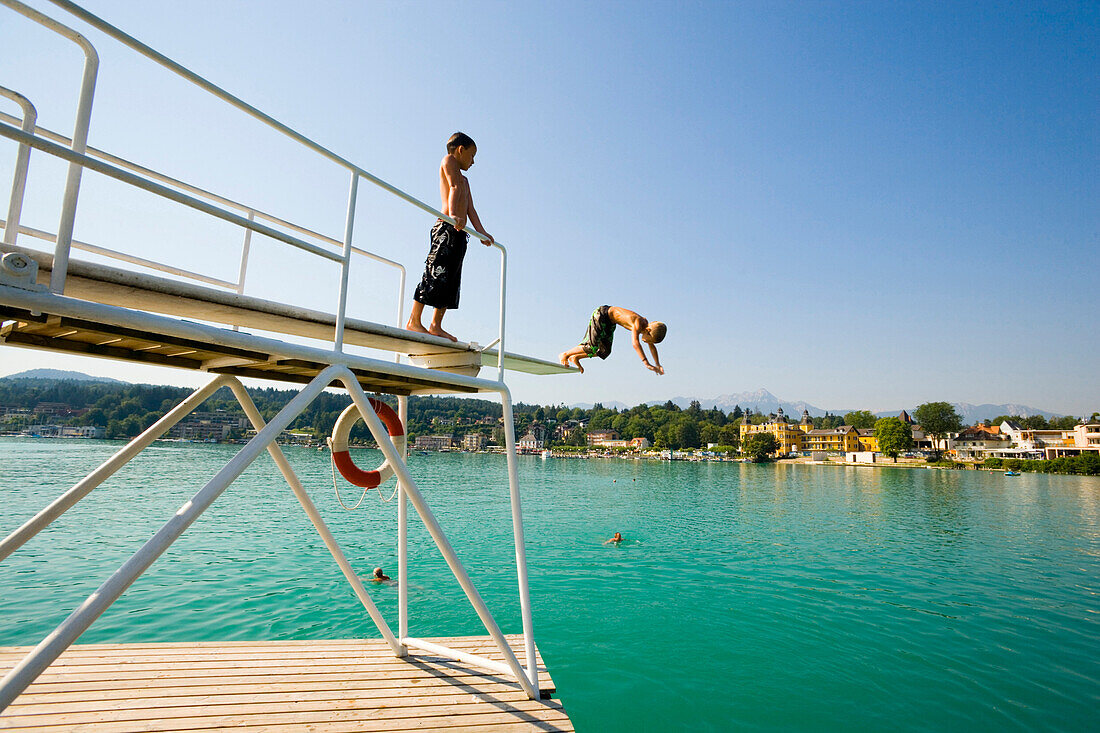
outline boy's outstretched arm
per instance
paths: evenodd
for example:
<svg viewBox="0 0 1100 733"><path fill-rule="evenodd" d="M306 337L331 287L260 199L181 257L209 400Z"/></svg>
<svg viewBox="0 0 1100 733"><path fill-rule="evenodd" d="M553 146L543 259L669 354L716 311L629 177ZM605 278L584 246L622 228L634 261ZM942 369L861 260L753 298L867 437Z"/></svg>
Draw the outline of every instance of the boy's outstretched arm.
<svg viewBox="0 0 1100 733"><path fill-rule="evenodd" d="M659 355L655 344L649 343L648 346L653 358L654 365L650 368L658 374L662 376L665 372L659 361Z"/></svg>
<svg viewBox="0 0 1100 733"><path fill-rule="evenodd" d="M494 238L484 228L474 207L472 199L472 192L468 196L468 209L469 219L477 231L485 235L489 240L484 242L485 246L490 246L495 242Z"/></svg>
<svg viewBox="0 0 1100 733"><path fill-rule="evenodd" d="M639 327L641 320L636 318L634 321L631 329L633 346L635 350L645 365L647 369L657 372L659 374L663 374L663 370L659 365L655 366L650 364L642 347L640 342L639 335L642 329ZM651 343L650 348L654 355L654 360L657 361L656 351Z"/></svg>

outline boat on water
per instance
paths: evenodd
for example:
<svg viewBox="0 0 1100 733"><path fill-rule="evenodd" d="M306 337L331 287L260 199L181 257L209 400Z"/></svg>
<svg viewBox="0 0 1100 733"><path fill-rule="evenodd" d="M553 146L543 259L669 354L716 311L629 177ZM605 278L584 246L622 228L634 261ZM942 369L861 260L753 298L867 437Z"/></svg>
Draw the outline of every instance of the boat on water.
<svg viewBox="0 0 1100 733"><path fill-rule="evenodd" d="M1022 474L1021 473L1017 471L1007 470L1004 473L1005 476L1019 476Z"/></svg>

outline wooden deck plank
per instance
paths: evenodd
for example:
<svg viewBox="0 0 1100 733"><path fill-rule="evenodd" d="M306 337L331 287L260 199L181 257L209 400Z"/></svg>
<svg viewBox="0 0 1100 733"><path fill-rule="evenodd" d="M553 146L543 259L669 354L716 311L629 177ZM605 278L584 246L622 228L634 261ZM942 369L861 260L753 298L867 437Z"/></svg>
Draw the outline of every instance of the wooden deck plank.
<svg viewBox="0 0 1100 733"><path fill-rule="evenodd" d="M0 726L13 730L73 730L82 728L100 733L135 731L199 730L247 725L297 724L302 726L328 722L355 722L361 725L361 730L390 730L396 727L436 729L443 721L450 720L458 723L568 721L567 717L559 704L552 701L523 700L515 702L473 702L461 704L403 708L336 706L291 710L286 705L240 706L242 710L226 711L214 714L185 714L209 712L208 708L169 709L147 712L151 717L137 717L147 711L131 711L134 715L109 715L105 713L50 715L25 715L0 718ZM380 725L369 726L365 723L375 723Z"/></svg>
<svg viewBox="0 0 1100 733"><path fill-rule="evenodd" d="M238 730L563 730L573 729L559 701L529 700L512 678L412 649L408 659L397 659L380 639L350 640L149 644L107 644L72 646L0 716L0 729L24 731L89 730L103 732L132 731L207 730L232 727ZM498 659L502 657L489 637L432 638L436 643ZM0 648L0 672L13 667L30 648ZM553 690L536 649L544 697ZM507 640L523 661L523 636L511 635Z"/></svg>
<svg viewBox="0 0 1100 733"><path fill-rule="evenodd" d="M172 661L168 676L219 669L231 674L260 674L272 667L282 669L288 660L295 660L299 667L312 673L341 672L367 665L381 673L388 665L394 669L406 668L407 664L394 656L388 646L380 640L342 640L337 642L321 641L310 647L306 643L268 642L238 642L233 644L179 645L86 645L74 646L53 663L51 669L72 682L93 679L104 671L96 667L109 666L108 674L133 679L141 677L136 673L162 669L166 661ZM502 662L503 656L490 639L455 638L434 641ZM0 666L14 666L28 651L0 647ZM507 637L521 664L527 664L521 635L511 635ZM550 679L545 663L536 649L536 659L541 681ZM422 660L441 660L445 659L425 652L413 651Z"/></svg>
<svg viewBox="0 0 1100 733"><path fill-rule="evenodd" d="M242 670L231 675L215 670L203 670L198 673L171 675L155 672L113 675L108 671L90 675L52 674L41 679L41 684L53 684L64 685L66 689L111 689L125 687L171 687L205 685L229 686L252 683L275 684L322 684L343 681L391 681L393 685L414 684L423 678L406 672L351 667L330 669L323 673L274 673L270 670ZM510 676L472 670L465 675L456 673L455 669L461 669L461 662L438 662L424 665L424 673L448 680L458 680L467 676L475 677L480 681L515 685ZM548 675L539 673L539 687L544 692L553 692L556 688ZM28 688L34 692L38 688Z"/></svg>
<svg viewBox="0 0 1100 733"><path fill-rule="evenodd" d="M515 692L515 685L488 682L479 677L467 676L425 680L363 680L315 682L261 683L250 682L225 685L179 685L155 687L136 686L123 688L99 689L72 688L68 686L59 686L55 689L24 693L20 698L20 704L95 702L111 705L114 701L156 699L162 704L186 704L215 695L227 697L272 695L299 696L303 699L326 699L346 693L361 697L411 697L432 695L451 688L458 684L476 684L479 691L490 693L504 693Z"/></svg>

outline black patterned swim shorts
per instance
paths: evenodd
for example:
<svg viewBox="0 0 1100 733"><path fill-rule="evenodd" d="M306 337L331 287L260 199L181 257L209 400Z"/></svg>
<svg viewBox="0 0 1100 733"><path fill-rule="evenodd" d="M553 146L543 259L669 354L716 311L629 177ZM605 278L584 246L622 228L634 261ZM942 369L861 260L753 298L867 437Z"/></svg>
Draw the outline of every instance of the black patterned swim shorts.
<svg viewBox="0 0 1100 733"><path fill-rule="evenodd" d="M458 308L462 266L467 247L468 234L457 230L449 222L437 221L431 232L431 247L427 257L423 276L414 293L414 299L422 304L438 308L453 309Z"/></svg>

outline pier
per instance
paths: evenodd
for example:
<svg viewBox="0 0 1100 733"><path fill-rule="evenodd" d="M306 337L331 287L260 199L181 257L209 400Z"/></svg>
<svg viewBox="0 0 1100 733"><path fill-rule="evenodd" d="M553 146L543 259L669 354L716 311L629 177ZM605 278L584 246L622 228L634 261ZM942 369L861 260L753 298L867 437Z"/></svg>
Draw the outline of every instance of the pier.
<svg viewBox="0 0 1100 733"><path fill-rule="evenodd" d="M99 731L245 730L380 731L426 730L523 731L570 731L574 730L560 703L550 698L555 687L538 656L542 696L534 701L498 674L465 666L439 655L419 653L397 661L382 640L333 640L327 641L218 642L153 644L81 645L70 647L0 718L0 729L23 731L68 731L76 728ZM456 649L500 659L489 636L429 639ZM0 646L0 670L21 658L27 649ZM525 664L522 637L508 636L513 649Z"/></svg>

